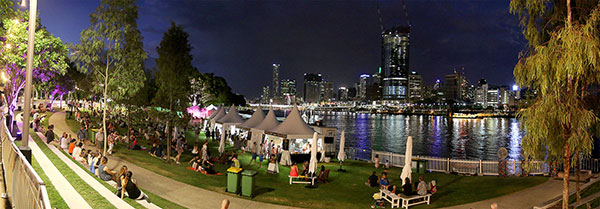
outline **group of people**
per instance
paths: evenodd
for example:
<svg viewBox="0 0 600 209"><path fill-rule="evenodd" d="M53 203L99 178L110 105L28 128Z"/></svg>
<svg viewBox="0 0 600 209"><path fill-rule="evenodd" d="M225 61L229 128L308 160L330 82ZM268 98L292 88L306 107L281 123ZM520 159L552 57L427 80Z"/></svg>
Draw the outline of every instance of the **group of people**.
<svg viewBox="0 0 600 209"><path fill-rule="evenodd" d="M380 187L380 189L386 189L397 195L402 194L407 196L416 195L420 195L433 194L437 192L436 181L432 180L429 184L424 181L424 177L420 175L418 184L415 184L415 188L411 183L411 181L408 177L404 179L404 184L399 188L395 185L390 184L390 182L387 176L387 171L382 172L380 177L376 176L376 171L373 171L372 175L368 177L366 185L373 187Z"/></svg>

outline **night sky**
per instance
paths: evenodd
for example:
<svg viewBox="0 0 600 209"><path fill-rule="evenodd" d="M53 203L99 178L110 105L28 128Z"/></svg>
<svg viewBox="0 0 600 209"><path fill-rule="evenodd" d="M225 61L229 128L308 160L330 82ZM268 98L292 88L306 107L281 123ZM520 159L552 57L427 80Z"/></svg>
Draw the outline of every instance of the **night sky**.
<svg viewBox="0 0 600 209"><path fill-rule="evenodd" d="M380 30L376 0L354 1L207 1L189 0L140 0L138 24L144 38L144 47L151 59L157 58L156 47L172 21L183 26L190 36L194 59L193 64L202 72L210 72L226 78L233 91L243 94L250 98L259 96L264 85L270 85L272 78L272 62L280 63L280 79L290 78L298 80L299 92L302 85L302 75L306 72L321 72L326 80L334 81L335 87L350 86L364 73L372 74L376 72L381 62L381 47ZM453 68L464 68L464 72L471 82L475 82L484 76L490 84L509 85L514 83L512 71L520 51L526 47L526 42L522 36L517 17L508 13L508 1L472 0L439 0L432 1L416 0L407 2L408 15L411 23L410 69L419 72L427 85L432 85L438 78L443 80L444 75L451 73ZM93 12L100 2L91 0L40 0L38 7L42 23L53 34L70 43L77 43L81 31L89 26L89 14ZM407 24L401 0L379 0L384 26L389 27Z"/></svg>

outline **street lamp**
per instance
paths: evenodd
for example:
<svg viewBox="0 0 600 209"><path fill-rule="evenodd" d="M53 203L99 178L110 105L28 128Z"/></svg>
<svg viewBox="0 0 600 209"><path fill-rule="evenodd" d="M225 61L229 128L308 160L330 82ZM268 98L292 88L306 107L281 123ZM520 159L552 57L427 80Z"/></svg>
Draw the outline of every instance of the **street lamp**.
<svg viewBox="0 0 600 209"><path fill-rule="evenodd" d="M29 18L27 56L26 71L26 81L24 97L24 103L22 133L22 146L19 148L28 161L31 163L31 150L28 145L29 137L29 123L31 110L32 76L33 59L34 47L34 40L36 25L37 0L30 0L29 9ZM24 8L26 0L23 0L21 4Z"/></svg>

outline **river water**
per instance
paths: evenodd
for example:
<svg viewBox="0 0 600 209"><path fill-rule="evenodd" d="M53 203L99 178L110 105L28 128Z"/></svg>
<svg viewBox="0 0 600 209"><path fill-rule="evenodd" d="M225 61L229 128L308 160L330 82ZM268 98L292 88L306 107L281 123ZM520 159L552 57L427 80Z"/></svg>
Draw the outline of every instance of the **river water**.
<svg viewBox="0 0 600 209"><path fill-rule="evenodd" d="M504 147L508 150L509 159L519 159L521 150L520 141L524 134L517 119L513 118L495 118L465 119L449 118L441 116L413 115L389 115L330 112L321 114L325 126L338 127L338 133L345 129L346 137L346 145L368 153L370 149L393 152L403 154L405 151L406 139L409 135L413 137L413 155L433 156L457 159L468 159L497 160L497 152L499 148Z"/></svg>

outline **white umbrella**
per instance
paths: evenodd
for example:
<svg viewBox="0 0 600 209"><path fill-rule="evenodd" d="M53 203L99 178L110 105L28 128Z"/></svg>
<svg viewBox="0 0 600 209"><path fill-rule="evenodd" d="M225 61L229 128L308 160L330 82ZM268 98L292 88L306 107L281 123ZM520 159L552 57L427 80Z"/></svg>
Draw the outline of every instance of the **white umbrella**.
<svg viewBox="0 0 600 209"><path fill-rule="evenodd" d="M404 185L404 179L408 177L411 181L412 183L412 171L411 167L412 159L412 147L413 149L412 137L410 136L409 135L406 142L405 161L404 166L400 177Z"/></svg>
<svg viewBox="0 0 600 209"><path fill-rule="evenodd" d="M337 157L340 163L340 168L337 170L340 171L344 171L346 170L342 169L342 164L345 159L345 131L343 130L341 134L341 136L340 140L338 156Z"/></svg>
<svg viewBox="0 0 600 209"><path fill-rule="evenodd" d="M343 162L345 159L345 131L342 131L340 140L339 145L339 151L337 157L340 162Z"/></svg>
<svg viewBox="0 0 600 209"><path fill-rule="evenodd" d="M313 135L311 151L311 158L309 164L309 173L310 173L314 174L317 168L317 135L316 131Z"/></svg>
<svg viewBox="0 0 600 209"><path fill-rule="evenodd" d="M223 154L225 146L225 133L222 133L221 136L219 147L218 149L219 153Z"/></svg>

